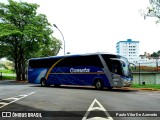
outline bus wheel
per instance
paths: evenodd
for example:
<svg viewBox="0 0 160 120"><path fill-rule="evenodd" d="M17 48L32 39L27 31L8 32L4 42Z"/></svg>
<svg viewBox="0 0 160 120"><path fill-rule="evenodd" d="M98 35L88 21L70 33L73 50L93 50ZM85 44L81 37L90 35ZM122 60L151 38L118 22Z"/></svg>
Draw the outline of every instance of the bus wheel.
<svg viewBox="0 0 160 120"><path fill-rule="evenodd" d="M46 79L44 78L42 78L41 81L41 86L44 87L50 86L50 85L46 83Z"/></svg>
<svg viewBox="0 0 160 120"><path fill-rule="evenodd" d="M96 80L95 84L95 88L99 90L103 89L103 82L100 80Z"/></svg>

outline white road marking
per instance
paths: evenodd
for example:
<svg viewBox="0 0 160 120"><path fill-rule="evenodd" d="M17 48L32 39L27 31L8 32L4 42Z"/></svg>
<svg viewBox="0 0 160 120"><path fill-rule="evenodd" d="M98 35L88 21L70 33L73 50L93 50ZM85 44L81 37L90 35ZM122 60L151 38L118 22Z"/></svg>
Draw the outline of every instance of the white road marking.
<svg viewBox="0 0 160 120"><path fill-rule="evenodd" d="M8 100L6 101L10 100L12 101L15 100L13 101L20 99L18 98L7 98L2 100Z"/></svg>
<svg viewBox="0 0 160 120"><path fill-rule="evenodd" d="M30 95L35 93L36 92L32 92L28 94L18 95L20 96L15 96L11 98L8 98L0 100L0 105L3 105L1 106L0 107L1 108L2 108L12 103L17 101ZM5 101L9 101L7 100L12 100L9 102L3 102ZM1 101L2 101L2 102L1 103Z"/></svg>
<svg viewBox="0 0 160 120"><path fill-rule="evenodd" d="M100 103L97 99L94 99L94 100L90 106L82 119L83 120L113 120L113 119L106 110ZM95 111L96 110L102 111L106 114L106 118L100 117L96 116L98 117L94 117L87 119L88 116L91 111ZM96 102L99 106L100 107L93 107Z"/></svg>
<svg viewBox="0 0 160 120"><path fill-rule="evenodd" d="M110 119L99 117L93 117L95 118L85 119L88 120L110 120Z"/></svg>
<svg viewBox="0 0 160 120"><path fill-rule="evenodd" d="M0 102L0 105L6 105L8 103L4 102Z"/></svg>

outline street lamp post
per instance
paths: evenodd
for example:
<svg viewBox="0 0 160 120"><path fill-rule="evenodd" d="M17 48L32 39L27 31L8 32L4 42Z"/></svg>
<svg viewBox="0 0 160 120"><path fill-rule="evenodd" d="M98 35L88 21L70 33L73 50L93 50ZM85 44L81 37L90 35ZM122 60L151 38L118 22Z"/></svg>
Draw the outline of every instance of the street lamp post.
<svg viewBox="0 0 160 120"><path fill-rule="evenodd" d="M64 56L65 54L65 42L64 37L62 33L59 28L58 28L56 24L53 24L54 27L58 29L61 34L63 38L64 46Z"/></svg>

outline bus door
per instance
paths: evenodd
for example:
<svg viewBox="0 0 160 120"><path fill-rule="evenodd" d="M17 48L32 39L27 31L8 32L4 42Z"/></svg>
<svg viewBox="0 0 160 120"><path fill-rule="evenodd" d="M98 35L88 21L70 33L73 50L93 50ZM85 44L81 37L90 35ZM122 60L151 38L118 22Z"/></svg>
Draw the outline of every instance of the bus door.
<svg viewBox="0 0 160 120"><path fill-rule="evenodd" d="M121 78L123 71L122 72L123 68L122 70L122 64L120 60L112 60L112 65L111 66L112 70L111 68L113 82L114 84L114 86L118 86L122 87L123 85L123 80Z"/></svg>

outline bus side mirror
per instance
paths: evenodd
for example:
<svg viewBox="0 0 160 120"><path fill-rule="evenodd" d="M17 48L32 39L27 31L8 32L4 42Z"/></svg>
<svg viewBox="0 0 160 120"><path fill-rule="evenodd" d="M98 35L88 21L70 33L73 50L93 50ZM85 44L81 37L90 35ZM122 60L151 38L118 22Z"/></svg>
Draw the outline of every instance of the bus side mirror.
<svg viewBox="0 0 160 120"><path fill-rule="evenodd" d="M128 63L133 65L135 70L136 70L136 65L132 63Z"/></svg>
<svg viewBox="0 0 160 120"><path fill-rule="evenodd" d="M125 66L126 68L126 66L125 62L122 62L124 68Z"/></svg>

